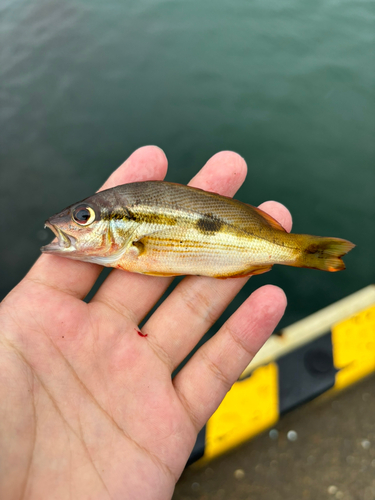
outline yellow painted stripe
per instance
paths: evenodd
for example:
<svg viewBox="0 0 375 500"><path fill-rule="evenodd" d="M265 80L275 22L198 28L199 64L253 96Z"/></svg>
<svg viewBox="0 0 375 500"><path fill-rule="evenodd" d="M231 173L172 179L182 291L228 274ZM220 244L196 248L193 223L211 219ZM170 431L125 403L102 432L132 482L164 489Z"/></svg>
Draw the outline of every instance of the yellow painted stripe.
<svg viewBox="0 0 375 500"><path fill-rule="evenodd" d="M341 389L353 383L369 374L375 370L375 305L372 305L347 319L336 324L332 328L333 359L335 367L340 370L336 375L335 389Z"/></svg>
<svg viewBox="0 0 375 500"><path fill-rule="evenodd" d="M236 446L276 423L279 417L278 404L278 371L276 363L272 362L267 365L258 368L247 378L235 383L222 402L218 409L208 421L206 427L206 443L203 461L208 460Z"/></svg>

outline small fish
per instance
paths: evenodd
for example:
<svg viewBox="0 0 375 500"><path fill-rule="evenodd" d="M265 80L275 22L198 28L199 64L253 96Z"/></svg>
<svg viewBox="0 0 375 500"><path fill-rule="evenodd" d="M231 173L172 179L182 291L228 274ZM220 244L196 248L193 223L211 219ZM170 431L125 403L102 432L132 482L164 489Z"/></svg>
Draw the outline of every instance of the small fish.
<svg viewBox="0 0 375 500"><path fill-rule="evenodd" d="M41 248L42 252L139 273L156 276L201 275L219 278L238 277L265 273L275 264L319 269L332 272L346 269L341 257L351 250L355 245L343 239L294 234L290 234L273 218L261 210L245 203L213 193L190 187L162 181L148 181L127 184L103 191L69 207L48 219L45 224L58 237L48 245Z"/></svg>

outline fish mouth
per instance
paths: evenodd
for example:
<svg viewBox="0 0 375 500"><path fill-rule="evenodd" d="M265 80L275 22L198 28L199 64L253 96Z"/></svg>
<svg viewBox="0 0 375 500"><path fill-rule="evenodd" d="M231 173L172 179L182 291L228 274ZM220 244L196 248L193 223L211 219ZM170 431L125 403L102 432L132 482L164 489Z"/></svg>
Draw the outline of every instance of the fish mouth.
<svg viewBox="0 0 375 500"><path fill-rule="evenodd" d="M71 252L76 250L76 238L67 234L63 230L47 221L46 220L44 228L48 228L55 234L56 238L49 244L45 246L41 247L41 251L45 253L62 253Z"/></svg>

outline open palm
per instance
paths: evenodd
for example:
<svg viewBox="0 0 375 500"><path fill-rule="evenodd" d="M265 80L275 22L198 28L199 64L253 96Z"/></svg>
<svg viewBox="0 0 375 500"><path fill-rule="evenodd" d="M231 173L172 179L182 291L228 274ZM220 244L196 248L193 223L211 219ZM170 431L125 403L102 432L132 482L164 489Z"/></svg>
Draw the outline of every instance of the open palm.
<svg viewBox="0 0 375 500"><path fill-rule="evenodd" d="M283 314L286 303L284 293L276 287L266 286L254 292L213 337L189 361L172 381L171 374L216 320L245 283L247 278L221 280L192 276L184 278L139 331L138 325L168 288L172 279L146 276L113 270L89 304L83 301L100 273L100 266L43 254L24 279L2 302L0 312L0 498L57 499L166 499L170 497L192 449L198 432L218 406L228 390L273 330ZM224 152L213 156L189 185L230 196L234 195L246 176L246 163L236 153ZM102 188L108 188L123 183L164 178L168 166L164 153L155 146L138 149L108 180ZM289 231L291 226L290 212L276 202L267 202L261 207L273 216Z"/></svg>

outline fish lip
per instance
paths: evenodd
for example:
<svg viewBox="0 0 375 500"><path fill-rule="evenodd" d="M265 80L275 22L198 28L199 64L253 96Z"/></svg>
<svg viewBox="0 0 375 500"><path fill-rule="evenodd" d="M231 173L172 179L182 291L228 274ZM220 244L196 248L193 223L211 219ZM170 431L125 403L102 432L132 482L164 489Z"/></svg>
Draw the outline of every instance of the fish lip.
<svg viewBox="0 0 375 500"><path fill-rule="evenodd" d="M70 252L76 250L76 245L75 247L76 239L68 234L63 231L63 230L51 223L47 220L44 227L49 229L55 234L56 238L52 242L45 246L41 247L41 251L45 253L61 253Z"/></svg>

